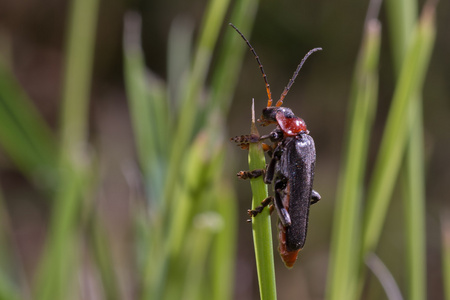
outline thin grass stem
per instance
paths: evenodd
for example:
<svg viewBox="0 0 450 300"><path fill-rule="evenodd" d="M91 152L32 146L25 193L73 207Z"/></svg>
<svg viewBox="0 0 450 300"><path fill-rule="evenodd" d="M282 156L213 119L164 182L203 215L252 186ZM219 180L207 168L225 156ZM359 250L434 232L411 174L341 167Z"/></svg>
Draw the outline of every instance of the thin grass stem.
<svg viewBox="0 0 450 300"><path fill-rule="evenodd" d="M344 162L340 177L339 187L338 191L331 252L330 268L328 281L327 299L352 299L356 292L358 271L358 262L355 258L360 250L359 242L361 233L358 229L361 223L360 216L364 176L370 133L374 118L377 99L378 83L377 69L381 37L380 33L381 27L377 20L370 20L367 25L353 79L352 92L349 107L349 120Z"/></svg>
<svg viewBox="0 0 450 300"><path fill-rule="evenodd" d="M272 238L270 213L268 207L262 211L263 212L252 218L252 224L254 245L260 294L260 299L276 299L276 287ZM256 143L250 143L249 154L248 160L250 170L265 169L266 165L264 153L260 142ZM262 176L250 180L252 192L252 209L257 208L268 195L267 185L264 182ZM255 123L254 110L254 104L252 107L252 115L251 134L259 136Z"/></svg>

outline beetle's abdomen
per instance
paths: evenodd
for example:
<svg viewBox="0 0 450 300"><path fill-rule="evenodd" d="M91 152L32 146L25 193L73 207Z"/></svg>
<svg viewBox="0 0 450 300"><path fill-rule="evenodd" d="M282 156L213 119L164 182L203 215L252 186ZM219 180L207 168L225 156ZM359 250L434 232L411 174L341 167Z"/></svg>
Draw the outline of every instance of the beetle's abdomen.
<svg viewBox="0 0 450 300"><path fill-rule="evenodd" d="M293 250L288 250L286 244L286 230L287 228L282 225L281 222L278 222L279 245L278 249L281 257L287 268L292 268L294 264L296 261L298 254L301 249Z"/></svg>

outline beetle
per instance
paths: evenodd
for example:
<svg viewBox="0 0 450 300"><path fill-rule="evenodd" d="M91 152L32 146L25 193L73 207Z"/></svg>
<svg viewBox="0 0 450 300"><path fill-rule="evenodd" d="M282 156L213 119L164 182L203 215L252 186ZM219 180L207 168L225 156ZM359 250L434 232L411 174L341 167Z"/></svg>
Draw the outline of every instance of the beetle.
<svg viewBox="0 0 450 300"><path fill-rule="evenodd" d="M290 108L281 106L294 81L307 58L313 53L322 49L316 47L307 53L298 66L288 84L285 88L275 106L271 106L273 102L271 95L270 86L258 55L247 39L231 22L230 25L238 32L247 44L256 59L264 79L268 98L267 107L263 109L261 117L258 121L264 126L275 124L276 128L267 135L259 137L248 135L232 138L242 148L247 148L249 143L267 140L273 142L272 146L264 145L271 158L270 162L265 170L242 171L238 173L238 177L244 179L264 176L265 184L273 184L274 196L264 199L261 204L253 210L248 210L249 216L256 217L266 206L275 207L278 215L279 251L282 259L288 268L292 268L297 258L299 251L303 248L306 238L310 205L318 202L321 198L320 194L313 189L314 172L316 159L316 153L314 141L310 135L304 120L294 115Z"/></svg>

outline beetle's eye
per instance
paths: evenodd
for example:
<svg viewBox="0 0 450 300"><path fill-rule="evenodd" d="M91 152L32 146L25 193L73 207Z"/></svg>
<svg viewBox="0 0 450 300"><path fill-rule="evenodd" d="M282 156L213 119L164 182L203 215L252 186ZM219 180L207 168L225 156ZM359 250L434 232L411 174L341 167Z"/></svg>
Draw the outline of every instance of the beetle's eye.
<svg viewBox="0 0 450 300"><path fill-rule="evenodd" d="M271 135L270 138L271 141L274 142L280 141L283 137L283 133L282 131L277 129L278 130L273 130L270 135Z"/></svg>

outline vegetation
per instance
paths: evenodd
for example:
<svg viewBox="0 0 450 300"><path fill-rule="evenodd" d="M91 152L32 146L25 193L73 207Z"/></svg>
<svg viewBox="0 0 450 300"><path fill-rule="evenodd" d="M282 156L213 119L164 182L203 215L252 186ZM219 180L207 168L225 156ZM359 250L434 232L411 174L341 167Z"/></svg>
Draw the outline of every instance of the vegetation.
<svg viewBox="0 0 450 300"><path fill-rule="evenodd" d="M131 176L129 202L130 244L126 262L118 260L114 252L114 234L109 232L98 200L104 178L101 170L102 160L95 148L89 129L96 33L100 1L71 1L67 30L58 128L55 134L14 75L13 60L5 45L0 53L0 145L10 164L35 188L36 198L46 198L50 216L45 225L45 242L38 254L38 264L32 271L26 270L14 236L14 216L10 214L9 204L14 201L0 193L0 299L91 299L87 292L91 283L82 278L91 276L99 299L234 299L234 290L239 210L231 172L247 168L230 162L227 120L243 63L251 58L246 45L236 33L227 26L230 20L249 38L259 4L257 0L209 0L199 25L183 17L172 21L168 40L166 81L147 67L141 41L142 34L141 15L136 12L127 13L124 22L123 45L123 74L136 156L136 176ZM346 123L344 147L336 189L321 195L336 195L329 253L328 275L322 296L328 299L375 299L367 285L375 280L369 275L372 270L383 286L378 289L393 299L396 292L387 286L399 287L405 299L427 299L425 177L423 88L436 34L434 1L428 1L421 10L415 0L388 0L385 4L387 19L386 25L379 20L377 1L371 1L362 33L361 45L355 62ZM270 214L267 209L252 221L260 299L275 299L283 282L275 282L275 267ZM396 273L386 285L375 265L384 265L377 252L391 200L399 198L401 202L405 256ZM375 125L381 79L382 26L389 34L395 80L391 101L383 124ZM445 282L450 282L450 250L448 218L443 213L443 277ZM257 143L249 151L250 170L265 167L264 154ZM254 206L267 196L267 187L260 178L251 181ZM131 269L133 291L125 291L121 282L128 274L121 264ZM379 145L374 146L374 130L384 128ZM241 124L242 135L257 129ZM377 154L373 165L369 158L371 151ZM449 286L444 284L446 296L450 300ZM405 278L405 285L394 281L400 277ZM396 182L401 182L401 192L395 189ZM239 108L247 112L248 106L241 103Z"/></svg>

